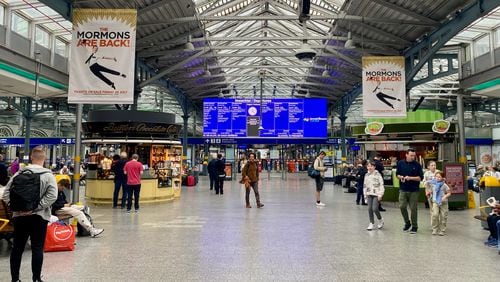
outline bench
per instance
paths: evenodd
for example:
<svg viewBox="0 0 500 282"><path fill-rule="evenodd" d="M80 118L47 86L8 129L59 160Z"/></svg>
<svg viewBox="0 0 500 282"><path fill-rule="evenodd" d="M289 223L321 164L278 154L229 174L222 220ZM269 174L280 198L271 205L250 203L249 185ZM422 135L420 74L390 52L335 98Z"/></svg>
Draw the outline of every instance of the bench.
<svg viewBox="0 0 500 282"><path fill-rule="evenodd" d="M480 213L480 215L475 215L474 218L481 221L485 221L486 223L488 215L488 214L485 209L488 208L490 208L490 206L481 206L479 207Z"/></svg>
<svg viewBox="0 0 500 282"><path fill-rule="evenodd" d="M4 201L0 199L0 240L4 239L10 244L12 244L12 240L14 229L12 222L12 213L7 205Z"/></svg>

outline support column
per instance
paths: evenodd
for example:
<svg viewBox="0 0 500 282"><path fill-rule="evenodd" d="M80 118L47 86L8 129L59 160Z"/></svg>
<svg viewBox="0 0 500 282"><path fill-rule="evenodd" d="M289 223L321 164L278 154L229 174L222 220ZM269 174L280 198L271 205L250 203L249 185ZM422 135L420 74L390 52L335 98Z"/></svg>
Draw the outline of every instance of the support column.
<svg viewBox="0 0 500 282"><path fill-rule="evenodd" d="M78 203L79 201L80 166L81 160L81 141L82 117L83 107L82 103L77 105L76 119L75 128L76 126L75 135L75 141L74 164L74 170L72 188L73 188L72 195L72 203Z"/></svg>
<svg viewBox="0 0 500 282"><path fill-rule="evenodd" d="M132 105L131 110L136 111L138 106L138 99L140 95L141 91L142 93L142 89L143 88L139 87L138 82L136 82L134 88L134 101Z"/></svg>
<svg viewBox="0 0 500 282"><path fill-rule="evenodd" d="M341 128L341 145L342 161L343 163L347 161L346 139L346 121L347 117L343 116L338 117L340 118L341 124L340 122Z"/></svg>
<svg viewBox="0 0 500 282"><path fill-rule="evenodd" d="M183 148L183 156L185 156L187 157L188 133L188 123L189 115L186 114L182 116L183 120L183 140L182 144Z"/></svg>
<svg viewBox="0 0 500 282"><path fill-rule="evenodd" d="M193 135L191 136L195 137L196 135L196 111L194 111L193 114Z"/></svg>
<svg viewBox="0 0 500 282"><path fill-rule="evenodd" d="M31 121L32 121L32 99L28 97L25 101L25 112L23 116L25 121L24 123L25 127L24 132L25 134L24 153L22 157L22 161L25 163L29 163L30 145Z"/></svg>
<svg viewBox="0 0 500 282"><path fill-rule="evenodd" d="M459 162L465 165L467 161L466 157L465 148L465 137L464 116L463 93L458 93L457 98L457 111L459 135Z"/></svg>

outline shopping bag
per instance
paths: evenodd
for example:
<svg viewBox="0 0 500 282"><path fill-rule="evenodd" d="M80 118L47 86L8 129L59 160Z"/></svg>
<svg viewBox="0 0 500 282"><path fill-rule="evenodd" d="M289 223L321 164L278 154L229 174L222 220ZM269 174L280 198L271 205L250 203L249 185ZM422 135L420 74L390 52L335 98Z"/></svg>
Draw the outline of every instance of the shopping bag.
<svg viewBox="0 0 500 282"><path fill-rule="evenodd" d="M60 221L48 225L44 247L44 252L69 251L74 251L75 235L75 231L73 226Z"/></svg>

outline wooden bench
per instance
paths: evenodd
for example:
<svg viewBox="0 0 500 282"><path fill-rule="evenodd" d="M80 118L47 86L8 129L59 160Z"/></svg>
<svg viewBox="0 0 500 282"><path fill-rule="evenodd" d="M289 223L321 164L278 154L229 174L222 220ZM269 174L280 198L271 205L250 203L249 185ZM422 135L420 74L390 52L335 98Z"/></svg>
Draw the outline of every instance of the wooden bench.
<svg viewBox="0 0 500 282"><path fill-rule="evenodd" d="M7 205L4 201L0 199L0 240L4 239L10 244L12 244L12 240L14 229L12 221L12 213Z"/></svg>
<svg viewBox="0 0 500 282"><path fill-rule="evenodd" d="M487 221L488 214L487 213L485 210L486 208L490 208L490 206L481 206L479 207L480 213L480 215L475 215L474 218L479 220L482 221Z"/></svg>

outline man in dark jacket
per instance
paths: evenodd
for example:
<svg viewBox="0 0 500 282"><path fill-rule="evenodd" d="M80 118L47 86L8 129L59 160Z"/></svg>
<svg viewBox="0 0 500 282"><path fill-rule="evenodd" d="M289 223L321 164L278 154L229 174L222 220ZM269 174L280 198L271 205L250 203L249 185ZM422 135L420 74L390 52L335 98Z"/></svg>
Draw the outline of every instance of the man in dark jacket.
<svg viewBox="0 0 500 282"><path fill-rule="evenodd" d="M260 195L258 189L259 174L258 167L258 162L255 158L255 154L250 152L247 164L243 168L242 172L242 176L243 180L247 179L251 184L246 188L246 193L245 197L246 203L246 208L251 208L250 201L249 202L250 189L251 187L254 191L258 209L261 208L265 205L261 203L260 199Z"/></svg>
<svg viewBox="0 0 500 282"><path fill-rule="evenodd" d="M119 157L116 155L113 156L113 162L111 168L114 174L114 183L113 204L113 208L117 207L120 189L122 189L121 208L125 208L125 203L128 196L127 177L124 173L124 167L128 160L127 152L122 152Z"/></svg>
<svg viewBox="0 0 500 282"><path fill-rule="evenodd" d="M375 169L379 172L382 177L384 176L383 172L384 170L384 166L381 160L382 157L381 154L377 154L374 159L375 163ZM383 208L381 204L381 201L379 201L379 211L384 212L387 210Z"/></svg>
<svg viewBox="0 0 500 282"><path fill-rule="evenodd" d="M215 165L216 176L215 189L216 194L223 194L223 186L225 178L225 163L222 159L222 154L218 153L217 158Z"/></svg>
<svg viewBox="0 0 500 282"><path fill-rule="evenodd" d="M361 165L357 171L356 177L357 179L357 191L356 204L359 205L361 200L361 205L368 205L365 202L364 194L363 190L364 186L364 182L365 176L368 171L367 170L367 160L363 160L361 164Z"/></svg>
<svg viewBox="0 0 500 282"><path fill-rule="evenodd" d="M216 164L218 160L215 158L213 158L208 164L207 168L208 170L210 182L210 190L213 190L215 184L217 180L217 177Z"/></svg>

